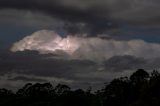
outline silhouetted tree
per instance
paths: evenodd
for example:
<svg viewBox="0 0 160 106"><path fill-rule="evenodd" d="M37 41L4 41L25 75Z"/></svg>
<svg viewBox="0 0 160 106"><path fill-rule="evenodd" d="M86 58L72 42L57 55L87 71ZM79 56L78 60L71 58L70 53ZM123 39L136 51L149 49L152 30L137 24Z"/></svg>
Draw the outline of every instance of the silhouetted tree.
<svg viewBox="0 0 160 106"><path fill-rule="evenodd" d="M25 87L23 87L16 92L17 95L26 96L30 96L28 95L29 93L28 89L32 86L32 83L28 83L23 86Z"/></svg>
<svg viewBox="0 0 160 106"><path fill-rule="evenodd" d="M9 105L10 101L14 102L12 101L14 97L14 96L13 92L10 90L8 90L4 88L3 88L1 89L0 90L0 106L7 105Z"/></svg>
<svg viewBox="0 0 160 106"><path fill-rule="evenodd" d="M104 88L93 93L91 88L90 88L86 90L81 89L73 90L68 86L63 84L59 84L53 88L52 84L48 83L35 83L37 84L28 83L14 94L13 92L4 88L0 90L0 106L53 106L120 106L160 106L160 74L159 72L155 70L149 75L146 71L142 69L138 69L137 71L132 74L128 79L128 77L124 77L113 79L110 83L106 84Z"/></svg>
<svg viewBox="0 0 160 106"><path fill-rule="evenodd" d="M60 96L61 95L69 92L71 88L69 86L62 84L58 84L55 88L54 90L56 94Z"/></svg>
<svg viewBox="0 0 160 106"><path fill-rule="evenodd" d="M130 80L135 84L142 83L147 80L148 77L149 79L149 74L143 69L138 69L137 71L130 76Z"/></svg>
<svg viewBox="0 0 160 106"><path fill-rule="evenodd" d="M146 106L160 106L160 100L159 102L160 98L160 75L158 71L154 70L151 74L151 76L147 84L143 84L143 86L140 90L139 95L137 99L137 100L132 103L131 102L131 106L143 106L141 105Z"/></svg>
<svg viewBox="0 0 160 106"><path fill-rule="evenodd" d="M130 84L128 78L126 77L121 77L123 78L115 79L113 81L112 80L108 86L107 84L104 90L103 89L104 95L103 93L104 99L104 105L106 106L107 104L111 106L124 105L129 101L130 91L131 87L130 89Z"/></svg>

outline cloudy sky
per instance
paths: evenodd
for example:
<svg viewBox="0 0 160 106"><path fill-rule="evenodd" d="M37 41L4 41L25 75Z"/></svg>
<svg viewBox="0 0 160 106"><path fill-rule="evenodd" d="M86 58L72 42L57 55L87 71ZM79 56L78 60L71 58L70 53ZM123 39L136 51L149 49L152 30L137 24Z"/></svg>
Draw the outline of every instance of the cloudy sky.
<svg viewBox="0 0 160 106"><path fill-rule="evenodd" d="M12 89L19 87L28 82L46 82L48 81L54 84L59 83L65 83L75 88L79 87L84 88L91 86L95 88L101 87L103 83L107 82L114 78L122 76L129 75L139 68L143 68L149 71L160 68L160 25L160 14L159 10L160 0L56 0L0 0L0 87L6 87Z"/></svg>

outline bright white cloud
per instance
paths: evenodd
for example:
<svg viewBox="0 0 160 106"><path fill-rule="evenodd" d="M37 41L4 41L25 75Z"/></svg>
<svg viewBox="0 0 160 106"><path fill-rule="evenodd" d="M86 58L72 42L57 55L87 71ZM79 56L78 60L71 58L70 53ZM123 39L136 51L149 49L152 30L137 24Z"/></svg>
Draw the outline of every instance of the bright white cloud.
<svg viewBox="0 0 160 106"><path fill-rule="evenodd" d="M42 53L54 53L60 50L61 51L67 52L66 53L71 55L79 46L78 42L77 42L76 38L72 38L68 37L67 38L63 38L55 32L53 31L42 30L34 33L30 36L25 37L25 38L18 42L14 44L12 48L11 47L11 51L15 52L17 51L32 50L36 50Z"/></svg>
<svg viewBox="0 0 160 106"><path fill-rule="evenodd" d="M16 51L35 50L40 52L41 53L51 53L55 54L55 53L60 55L62 51L68 55L70 58L83 59L93 60L98 62L101 61L106 60L114 56L118 56L129 55L136 57L145 58L147 59L160 57L160 44L150 43L140 40L121 41L111 40L107 40L95 37L90 38L70 36L63 38L55 32L46 30L42 30L36 32L29 36L28 36L17 42L12 46L11 51L16 52ZM61 51L61 52L57 52L60 51Z"/></svg>

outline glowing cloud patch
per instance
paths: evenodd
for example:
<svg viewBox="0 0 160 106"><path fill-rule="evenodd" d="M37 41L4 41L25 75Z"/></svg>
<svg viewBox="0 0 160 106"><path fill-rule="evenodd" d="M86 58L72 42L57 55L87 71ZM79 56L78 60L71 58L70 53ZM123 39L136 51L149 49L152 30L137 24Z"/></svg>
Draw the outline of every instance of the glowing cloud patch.
<svg viewBox="0 0 160 106"><path fill-rule="evenodd" d="M31 50L35 50L39 51L43 53L44 52L56 52L58 50L65 52L71 55L71 54L77 50L79 46L77 42L76 43L76 38L68 36L67 38L63 38L57 34L57 33L53 31L42 30L37 32L36 32L31 35L26 37L20 41L14 44L12 48L11 49L12 52L20 51Z"/></svg>
<svg viewBox="0 0 160 106"><path fill-rule="evenodd" d="M110 39L110 40L98 38L99 37L92 37L88 38L84 37L70 36L69 35L65 38L63 38L55 32L53 31L46 30L42 30L36 32L29 36L27 36L21 40L13 44L13 45L11 49L12 52L30 50L38 51L38 52L46 54L50 53L56 54L61 58L77 59L92 60L96 62L101 62L111 58L111 57L118 56L124 56L126 55L148 59L159 58L160 56L160 44L156 43L149 43L142 40L141 40L119 41Z"/></svg>

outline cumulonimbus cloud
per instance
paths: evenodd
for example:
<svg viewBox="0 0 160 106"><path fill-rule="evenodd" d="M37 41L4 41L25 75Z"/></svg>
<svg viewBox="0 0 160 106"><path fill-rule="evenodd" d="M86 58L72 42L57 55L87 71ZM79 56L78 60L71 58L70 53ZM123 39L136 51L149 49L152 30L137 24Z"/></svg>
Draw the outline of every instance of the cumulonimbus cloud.
<svg viewBox="0 0 160 106"><path fill-rule="evenodd" d="M160 57L160 44L153 43L149 43L142 40L119 41L115 40L109 40L103 39L96 37L92 37L92 38L69 36L63 39L60 35L53 31L46 30L42 30L34 33L13 44L12 48L11 46L11 51L15 52L18 51L32 50L37 51L41 53L48 54L56 54L60 56L66 54L67 54L68 57L78 59L83 59L100 61L104 61L114 56L121 56L128 55L147 59Z"/></svg>

